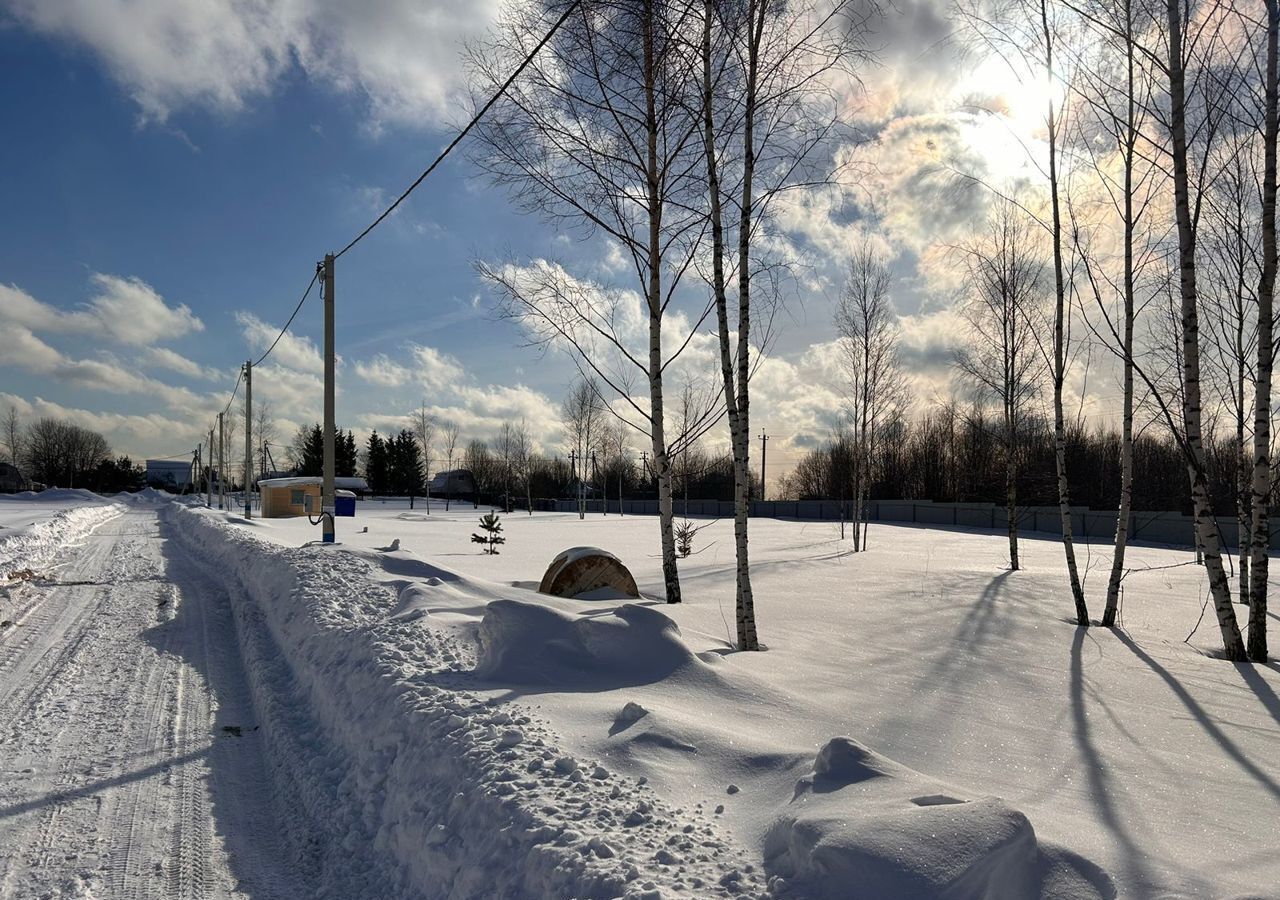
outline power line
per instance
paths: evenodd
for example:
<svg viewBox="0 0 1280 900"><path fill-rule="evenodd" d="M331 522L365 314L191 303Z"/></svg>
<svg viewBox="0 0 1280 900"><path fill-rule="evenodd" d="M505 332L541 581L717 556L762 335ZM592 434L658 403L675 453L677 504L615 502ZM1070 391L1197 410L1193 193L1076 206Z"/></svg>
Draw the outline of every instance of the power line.
<svg viewBox="0 0 1280 900"><path fill-rule="evenodd" d="M347 245L334 255L335 260L345 254L392 213L431 173L461 141L486 113L505 93L510 86L580 4L580 0L573 0L556 22L497 91L471 119L462 130L426 169L389 207Z"/></svg>
<svg viewBox="0 0 1280 900"><path fill-rule="evenodd" d="M253 363L254 367L259 366L274 349L287 332L294 319L304 304L317 281L319 276L319 268L318 266L298 303L278 335L265 352Z"/></svg>
<svg viewBox="0 0 1280 900"><path fill-rule="evenodd" d="M236 383L224 409L221 414L225 415L229 410L235 398L244 375L244 369L242 365L239 371Z"/></svg>

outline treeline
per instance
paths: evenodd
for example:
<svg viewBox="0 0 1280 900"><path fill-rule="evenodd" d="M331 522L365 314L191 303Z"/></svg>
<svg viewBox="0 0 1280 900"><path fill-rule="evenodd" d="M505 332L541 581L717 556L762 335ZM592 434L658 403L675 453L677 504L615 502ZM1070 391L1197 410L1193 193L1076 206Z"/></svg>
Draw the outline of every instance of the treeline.
<svg viewBox="0 0 1280 900"><path fill-rule="evenodd" d="M425 496L433 474L458 468L469 472L477 489L468 499L510 507L526 505L531 498L540 500L575 497L580 480L587 498L656 499L658 492L652 470L623 450L601 444L584 452L585 463L580 466L568 456L535 453L529 440L520 441L506 430L491 440L473 439L455 456L435 460L436 466L428 465L429 456L414 432L403 428L398 434L385 436L372 431L363 450L363 472L373 496ZM730 452L711 453L693 445L676 460L674 481L677 510L683 498L733 500L734 471ZM299 474L320 474L321 439L318 427L307 432ZM342 449L336 468L340 476L354 457L354 439L350 432L337 442ZM307 471L308 459L315 465L315 472Z"/></svg>
<svg viewBox="0 0 1280 900"><path fill-rule="evenodd" d="M77 487L104 493L113 493L141 488L146 472L127 456L113 457L110 445L102 434L65 420L47 417L39 419L27 426L23 426L14 409L10 408L3 423L3 444L6 458L15 464L31 484L49 487Z"/></svg>
<svg viewBox="0 0 1280 900"><path fill-rule="evenodd" d="M982 409L943 403L913 418L903 418L883 426L871 456L868 499L917 499L944 502L979 502L1004 504L1006 467L999 422ZM1066 450L1074 504L1099 509L1114 509L1120 502L1121 437L1118 432L1074 422L1066 427ZM1192 513L1185 457L1169 436L1153 431L1136 436L1133 445L1133 509ZM789 499L849 499L854 496L855 446L849 435L839 433L801 458L793 471L779 480L779 495ZM1058 502L1053 425L1044 418L1028 418L1018 444L1017 493L1022 506L1053 506ZM1225 436L1206 434L1207 463L1215 511L1220 516L1236 515L1241 493L1237 480L1237 444L1233 435Z"/></svg>

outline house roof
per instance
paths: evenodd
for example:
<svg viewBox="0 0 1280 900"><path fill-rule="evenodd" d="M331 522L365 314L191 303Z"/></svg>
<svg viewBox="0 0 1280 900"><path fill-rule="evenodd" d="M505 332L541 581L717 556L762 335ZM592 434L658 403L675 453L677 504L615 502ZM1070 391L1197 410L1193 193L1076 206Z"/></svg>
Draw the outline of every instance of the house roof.
<svg viewBox="0 0 1280 900"><path fill-rule="evenodd" d="M295 487L311 485L321 485L323 480L320 476L297 476L291 477L265 479L258 482L259 486L272 487ZM367 481L362 477L334 477L335 488L359 491L368 491Z"/></svg>

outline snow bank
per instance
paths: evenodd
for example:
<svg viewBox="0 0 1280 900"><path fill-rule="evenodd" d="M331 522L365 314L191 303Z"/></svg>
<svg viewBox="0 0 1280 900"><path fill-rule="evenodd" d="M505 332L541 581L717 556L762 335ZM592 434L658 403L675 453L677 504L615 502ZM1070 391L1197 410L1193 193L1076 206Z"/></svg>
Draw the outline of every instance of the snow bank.
<svg viewBox="0 0 1280 900"><path fill-rule="evenodd" d="M27 568L39 571L49 565L59 550L120 512L120 507L94 495L90 495L95 503L89 506L75 506L55 512L46 519L0 530L0 584L13 571ZM49 511L27 505L31 498L46 499L45 495L54 492L47 491L40 494L20 494L0 500L0 510L6 520L12 518L8 513L15 511L26 513L18 521L29 520L32 515L48 515Z"/></svg>
<svg viewBox="0 0 1280 900"><path fill-rule="evenodd" d="M941 784L881 756L848 737L829 740L816 757L812 773L798 780L794 798L767 834L765 852L775 894L820 898L881 897L962 900L1013 900L1050 895L1077 898L1113 897L1115 893L1105 875L1056 847L1043 852L1027 817L997 798L962 800Z"/></svg>
<svg viewBox="0 0 1280 900"><path fill-rule="evenodd" d="M426 598L399 597L357 556L331 547L283 548L221 523L215 517L175 505L161 513L192 557L205 557L211 577L227 581L255 706L276 776L272 786L298 863L315 868L328 897L379 897L763 897L762 876L737 862L744 857L702 814L665 805L644 785L559 749L555 733L516 706L485 701L466 690L471 652L446 631L430 627L431 614L412 622L405 607L424 608ZM635 607L620 611L614 623L577 631L557 664L566 672L631 640L664 653L668 665L693 662L672 622L653 610ZM490 671L519 670L531 659L515 651L515 631L525 622L562 635L566 623L530 613L531 604L494 601L499 610L489 625ZM416 592L468 590L455 579L417 585Z"/></svg>
<svg viewBox="0 0 1280 900"><path fill-rule="evenodd" d="M537 603L512 600L498 600L488 604L477 634L479 649L475 673L492 680L523 685L539 684L600 690L660 681L680 669L705 666L682 639L676 622L651 607L623 603L608 616L576 616Z"/></svg>
<svg viewBox="0 0 1280 900"><path fill-rule="evenodd" d="M84 502L100 504L106 502L103 497L85 489L64 488L52 488L37 492L27 491L4 496L6 500L33 501L45 503Z"/></svg>

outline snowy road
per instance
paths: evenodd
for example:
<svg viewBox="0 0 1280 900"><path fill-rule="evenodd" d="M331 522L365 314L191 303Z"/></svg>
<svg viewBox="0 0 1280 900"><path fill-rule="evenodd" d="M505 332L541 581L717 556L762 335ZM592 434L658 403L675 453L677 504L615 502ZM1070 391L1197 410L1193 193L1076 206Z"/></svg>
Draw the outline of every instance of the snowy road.
<svg viewBox="0 0 1280 900"><path fill-rule="evenodd" d="M0 636L0 898L110 897L114 898L293 897L297 879L281 867L267 781L227 597L182 555L169 552L164 523L154 508L138 507L109 519L63 550L47 580L18 587L5 611L14 621Z"/></svg>

